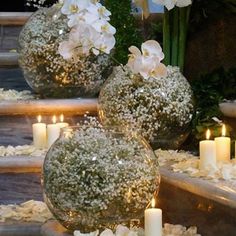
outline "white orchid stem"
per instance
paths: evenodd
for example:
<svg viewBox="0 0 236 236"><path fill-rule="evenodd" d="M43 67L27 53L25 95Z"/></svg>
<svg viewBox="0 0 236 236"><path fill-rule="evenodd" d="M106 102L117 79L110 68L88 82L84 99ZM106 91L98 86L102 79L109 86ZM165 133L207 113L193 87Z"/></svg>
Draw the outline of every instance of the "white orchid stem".
<svg viewBox="0 0 236 236"><path fill-rule="evenodd" d="M97 48L93 47L92 49L91 47L91 51L93 49L97 50L101 53L103 53L109 55L112 60L121 67L124 72L125 72L125 68L124 68L123 64L122 64L115 58L109 54L108 54L105 52Z"/></svg>

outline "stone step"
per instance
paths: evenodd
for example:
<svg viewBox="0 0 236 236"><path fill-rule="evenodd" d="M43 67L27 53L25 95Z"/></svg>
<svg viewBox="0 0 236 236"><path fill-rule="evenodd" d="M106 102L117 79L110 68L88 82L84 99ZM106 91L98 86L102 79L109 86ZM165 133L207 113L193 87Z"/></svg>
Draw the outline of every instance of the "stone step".
<svg viewBox="0 0 236 236"><path fill-rule="evenodd" d="M44 159L44 157L40 157L22 156L10 156L6 157L0 157L0 173L40 173Z"/></svg>
<svg viewBox="0 0 236 236"><path fill-rule="evenodd" d="M17 67L18 65L18 58L19 56L17 52L0 52L0 67Z"/></svg>
<svg viewBox="0 0 236 236"><path fill-rule="evenodd" d="M224 116L232 118L236 118L236 101L232 101L228 102L224 102L219 104L220 109L221 111L224 115Z"/></svg>
<svg viewBox="0 0 236 236"><path fill-rule="evenodd" d="M10 223L10 222L8 223L0 223L0 235L3 236L41 236L41 228L42 224L36 223L19 222L14 222Z"/></svg>
<svg viewBox="0 0 236 236"><path fill-rule="evenodd" d="M32 12L0 12L0 25L19 25L21 26L25 24L28 19L32 14Z"/></svg>
<svg viewBox="0 0 236 236"><path fill-rule="evenodd" d="M93 114L97 114L97 98L79 98L75 99L36 99L32 100L4 101L0 101L0 116L23 115L32 115L59 114L82 115L86 113Z"/></svg>
<svg viewBox="0 0 236 236"><path fill-rule="evenodd" d="M23 25L27 22L28 18L31 16L32 12L0 12L0 67L17 67L18 65L18 53L16 52L11 52L12 50L16 51L18 47L18 37Z"/></svg>
<svg viewBox="0 0 236 236"><path fill-rule="evenodd" d="M167 222L173 224L181 224L186 226L197 225L199 232L203 236L224 235L231 236L235 236L236 228L235 207L236 209L236 186L230 185L223 181L217 183L213 183L205 180L191 178L184 174L175 173L170 170L168 166L160 167L160 172L162 177L157 205L163 210L163 222ZM40 185L40 174L34 173L23 173L19 174L11 173L2 173L0 176L0 204L20 203L29 199L42 200L42 189ZM15 236L15 234L10 235Z"/></svg>

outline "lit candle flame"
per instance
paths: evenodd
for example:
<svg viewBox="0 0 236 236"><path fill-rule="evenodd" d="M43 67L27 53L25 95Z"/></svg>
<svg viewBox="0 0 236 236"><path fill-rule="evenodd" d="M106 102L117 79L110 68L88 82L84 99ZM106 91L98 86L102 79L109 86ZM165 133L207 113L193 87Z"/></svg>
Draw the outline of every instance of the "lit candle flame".
<svg viewBox="0 0 236 236"><path fill-rule="evenodd" d="M155 200L156 199L152 198L151 203L151 207L154 208L155 208Z"/></svg>
<svg viewBox="0 0 236 236"><path fill-rule="evenodd" d="M57 119L56 118L55 114L52 118L53 125L54 124L55 124Z"/></svg>
<svg viewBox="0 0 236 236"><path fill-rule="evenodd" d="M206 139L209 140L211 135L211 133L209 129L207 129L206 134Z"/></svg>
<svg viewBox="0 0 236 236"><path fill-rule="evenodd" d="M222 136L226 136L226 127L224 123L222 126Z"/></svg>
<svg viewBox="0 0 236 236"><path fill-rule="evenodd" d="M38 123L41 123L42 119L41 115L38 115L37 119Z"/></svg>
<svg viewBox="0 0 236 236"><path fill-rule="evenodd" d="M64 115L62 113L60 116L60 122L63 122L64 120Z"/></svg>

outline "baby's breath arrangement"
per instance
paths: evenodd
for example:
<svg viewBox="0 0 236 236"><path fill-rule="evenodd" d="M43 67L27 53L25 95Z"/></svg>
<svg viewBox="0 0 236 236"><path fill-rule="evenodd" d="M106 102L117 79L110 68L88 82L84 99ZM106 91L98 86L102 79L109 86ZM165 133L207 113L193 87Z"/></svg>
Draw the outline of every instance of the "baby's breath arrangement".
<svg viewBox="0 0 236 236"><path fill-rule="evenodd" d="M62 136L49 151L44 162L43 173L43 182L46 199L48 205L55 217L66 227L70 229L76 229L82 232L91 232L98 229L113 228L120 223L128 225L133 220L140 220L143 216L143 212L152 197L154 193L158 191L160 178L159 176L157 159L151 149L142 138L136 135L127 134L110 128L103 127L94 119L93 118L75 128L70 128L64 131Z"/></svg>
<svg viewBox="0 0 236 236"><path fill-rule="evenodd" d="M176 148L185 140L187 132L186 131L192 119L194 109L192 92L189 84L185 78L180 72L178 67L165 66L160 62L164 57L159 44L153 40L149 40L142 45L142 53L135 47L130 47L131 54L128 64L124 68L116 67L111 75L108 79L100 93L99 100L99 115L104 125L130 125L150 142L155 148L159 147L166 148Z"/></svg>
<svg viewBox="0 0 236 236"><path fill-rule="evenodd" d="M25 77L30 86L37 92L46 97L58 97L95 96L99 93L100 88L104 81L110 73L111 66L110 53L115 44L115 40L114 35L116 31L114 27L109 23L111 13L97 1L87 0L65 0L59 2L48 8L40 8L28 21L22 31L19 38L19 49L20 55L19 62Z"/></svg>

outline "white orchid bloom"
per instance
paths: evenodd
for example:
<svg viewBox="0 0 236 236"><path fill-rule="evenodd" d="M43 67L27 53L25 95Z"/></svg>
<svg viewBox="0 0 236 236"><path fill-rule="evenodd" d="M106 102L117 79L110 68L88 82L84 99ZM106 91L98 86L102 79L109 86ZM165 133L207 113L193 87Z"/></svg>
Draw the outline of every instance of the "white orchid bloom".
<svg viewBox="0 0 236 236"><path fill-rule="evenodd" d="M83 17L85 22L88 24L93 25L93 23L99 20L100 19L98 14L94 14L90 12L87 11L84 15L84 17Z"/></svg>
<svg viewBox="0 0 236 236"><path fill-rule="evenodd" d="M164 55L162 49L159 44L159 43L153 40L149 40L142 44L141 48L142 52L136 47L135 46L131 46L128 50L132 53L129 55L129 59L127 65L131 70L134 74L140 74L145 78L143 79L154 78L158 78L166 76L167 72L167 70L164 64L160 63L162 59L163 61Z"/></svg>
<svg viewBox="0 0 236 236"><path fill-rule="evenodd" d="M85 20L85 13L86 12L82 11L81 12L74 14L68 16L68 26L71 28L79 24L81 23L79 22L84 22Z"/></svg>
<svg viewBox="0 0 236 236"><path fill-rule="evenodd" d="M93 27L99 32L103 33L112 34L114 35L116 33L116 29L108 22L106 20L100 19L101 20L96 20L98 21L94 22Z"/></svg>
<svg viewBox="0 0 236 236"><path fill-rule="evenodd" d="M64 0L63 7L62 5L61 11L63 14L68 15L75 14L80 12L89 7L90 1L88 0Z"/></svg>
<svg viewBox="0 0 236 236"><path fill-rule="evenodd" d="M101 3L97 3L95 4L91 4L87 9L89 13L93 14L98 16L98 18L103 19L108 21L109 19L110 21L110 17L109 17L111 14L111 12L104 7Z"/></svg>
<svg viewBox="0 0 236 236"><path fill-rule="evenodd" d="M173 9L175 6L180 7L185 7L192 4L192 1L190 0L152 0L154 3L159 4L164 6L169 10Z"/></svg>
<svg viewBox="0 0 236 236"><path fill-rule="evenodd" d="M102 236L115 236L112 231L113 230L107 229L106 229L99 235Z"/></svg>
<svg viewBox="0 0 236 236"><path fill-rule="evenodd" d="M143 79L153 78L157 78L165 77L167 73L167 70L165 65L159 62L159 58L155 57L151 57L147 59L148 58L143 57L142 63L140 67L140 74L145 78Z"/></svg>
<svg viewBox="0 0 236 236"><path fill-rule="evenodd" d="M73 42L69 41L64 41L60 43L59 46L58 51L61 56L66 60L70 59L72 58L74 54L74 50L76 46L77 45Z"/></svg>
<svg viewBox="0 0 236 236"><path fill-rule="evenodd" d="M144 57L155 57L159 58L159 62L164 59L164 52L163 54L162 49L160 45L157 41L153 40L149 40L147 41L141 45L141 49Z"/></svg>
<svg viewBox="0 0 236 236"><path fill-rule="evenodd" d="M111 50L115 45L115 39L113 35L109 34L102 34L98 39L94 41L94 45L93 52L95 55L98 55L101 50L103 52L109 54ZM99 50L96 50L97 49Z"/></svg>
<svg viewBox="0 0 236 236"><path fill-rule="evenodd" d="M130 69L135 73L139 73L140 66L142 62L142 54L140 50L135 46L131 46L130 48L129 46L129 52L130 50L131 54L129 54L129 59L127 64Z"/></svg>

